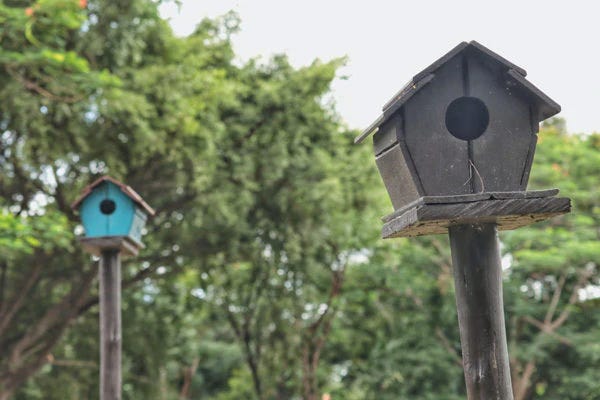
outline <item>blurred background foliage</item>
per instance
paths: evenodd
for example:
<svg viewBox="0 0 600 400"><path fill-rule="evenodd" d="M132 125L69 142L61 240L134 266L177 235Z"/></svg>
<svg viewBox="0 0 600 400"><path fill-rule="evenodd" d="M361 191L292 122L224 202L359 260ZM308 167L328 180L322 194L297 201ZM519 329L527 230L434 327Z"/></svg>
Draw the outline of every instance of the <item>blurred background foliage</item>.
<svg viewBox="0 0 600 400"><path fill-rule="evenodd" d="M381 242L379 217L392 209L374 167L370 146L352 146L355 133L341 121L328 97L329 87L344 60L315 61L310 65L295 69L282 54L266 61L239 62L230 42L240 23L233 14L201 22L190 37L177 38L156 10L160 2L148 0L4 0L0 8L0 399L96 399L98 391L98 317L95 261L82 252L75 239L82 230L69 204L81 189L100 175L109 174L135 187L159 213L147 229L146 248L138 258L125 261L123 283L124 399L321 399L327 393L334 399L460 399L465 398L449 250L445 236ZM600 233L600 135L568 134L563 120L553 119L542 127L530 188L558 187L573 200L573 213L531 227L501 234L505 267L505 304L515 399L600 399L599 239Z"/></svg>

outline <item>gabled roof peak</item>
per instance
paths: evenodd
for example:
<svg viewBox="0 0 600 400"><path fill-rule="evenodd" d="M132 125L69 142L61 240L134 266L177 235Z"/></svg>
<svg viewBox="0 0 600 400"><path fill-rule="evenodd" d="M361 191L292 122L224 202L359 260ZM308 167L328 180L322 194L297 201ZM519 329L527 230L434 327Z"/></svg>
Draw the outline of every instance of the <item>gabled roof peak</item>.
<svg viewBox="0 0 600 400"><path fill-rule="evenodd" d="M475 50L504 66L508 69L512 69L516 71L520 74L525 77L527 74L526 70L509 61L476 41L474 40L468 42L462 42L419 73L414 76L412 81L415 82L434 72L451 59L462 52Z"/></svg>
<svg viewBox="0 0 600 400"><path fill-rule="evenodd" d="M107 175L104 175L93 182L89 185L85 187L81 195L73 202L71 207L76 210L86 197L97 187L101 184L105 182L110 182L120 188L122 192L126 195L137 204L141 207L151 216L155 215L155 210L149 206L137 192L129 186Z"/></svg>
<svg viewBox="0 0 600 400"><path fill-rule="evenodd" d="M538 105L540 117L540 121L552 116L560 111L560 106L547 96L531 83L525 79L527 72L522 68L511 62L474 40L467 42L462 42L416 75L382 107L383 114L376 120L355 139L355 143L360 143L373 132L394 113L398 110L417 92L424 86L433 80L438 69L439 69L459 54L466 52L478 54L492 61L502 67L511 83L521 88L530 95L533 101Z"/></svg>
<svg viewBox="0 0 600 400"><path fill-rule="evenodd" d="M423 70L415 75L409 83L408 83L383 106L382 110L385 111L393 106L402 96L409 89L423 79L436 72L441 67L460 53L473 49L494 60L508 69L512 69L516 71L525 78L527 74L526 70L512 63L501 56L482 45L473 39L472 41L468 42L463 41L447 53L438 59Z"/></svg>

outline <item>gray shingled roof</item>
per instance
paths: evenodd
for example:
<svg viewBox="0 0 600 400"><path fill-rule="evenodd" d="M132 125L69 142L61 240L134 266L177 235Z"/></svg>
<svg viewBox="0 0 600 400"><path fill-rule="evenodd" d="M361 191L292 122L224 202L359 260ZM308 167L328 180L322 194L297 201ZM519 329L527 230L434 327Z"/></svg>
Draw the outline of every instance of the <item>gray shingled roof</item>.
<svg viewBox="0 0 600 400"><path fill-rule="evenodd" d="M512 79L514 83L529 93L538 106L540 113L540 121L560 112L560 106L527 80L525 79L526 71L522 68L512 63L474 40L470 42L462 42L422 71L417 74L397 93L383 106L383 113L357 137L355 139L355 143L361 142L372 133L376 131L382 123L403 106L412 96L428 83L434 79L437 70L457 55L469 49L473 49L477 51L481 54L506 68L507 73Z"/></svg>

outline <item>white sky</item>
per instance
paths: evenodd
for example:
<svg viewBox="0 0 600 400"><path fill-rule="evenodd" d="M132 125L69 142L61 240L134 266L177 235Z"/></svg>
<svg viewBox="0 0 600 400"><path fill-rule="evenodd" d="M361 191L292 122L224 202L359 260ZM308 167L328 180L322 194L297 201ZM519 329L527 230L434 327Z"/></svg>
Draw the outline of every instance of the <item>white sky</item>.
<svg viewBox="0 0 600 400"><path fill-rule="evenodd" d="M363 129L379 115L382 105L415 74L462 41L476 40L528 71L528 79L561 105L570 131L575 132L600 131L600 2L589 0L554 1L527 0L494 2L482 0L421 1L283 0L182 0L181 12L173 3L161 6L162 15L170 19L175 32L180 35L190 34L201 18L221 15L230 10L236 10L242 19L241 31L234 39L235 51L243 60L258 56L265 58L277 53L286 53L295 66L307 65L315 58L327 59L348 55L349 63L340 73L350 79L334 82L333 94L338 110L350 127Z"/></svg>

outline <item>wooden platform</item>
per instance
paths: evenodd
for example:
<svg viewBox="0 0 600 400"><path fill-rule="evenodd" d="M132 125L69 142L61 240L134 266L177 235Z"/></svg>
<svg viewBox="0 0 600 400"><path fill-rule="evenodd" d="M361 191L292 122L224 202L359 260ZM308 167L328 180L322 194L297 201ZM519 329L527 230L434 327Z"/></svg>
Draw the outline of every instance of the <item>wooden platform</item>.
<svg viewBox="0 0 600 400"><path fill-rule="evenodd" d="M382 238L409 237L433 234L446 234L449 226L455 225L488 222L493 222L497 224L499 230L509 230L524 226L570 212L571 206L570 199L557 197L558 189L518 192L493 192L454 196L429 196L423 197L403 208L383 218L384 225L382 231Z"/></svg>
<svg viewBox="0 0 600 400"><path fill-rule="evenodd" d="M143 244L135 241L129 237L123 236L106 236L102 237L96 237L90 238L84 237L79 239L85 251L94 255L100 256L103 250L119 250L122 256L136 256L140 249L144 248Z"/></svg>

